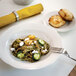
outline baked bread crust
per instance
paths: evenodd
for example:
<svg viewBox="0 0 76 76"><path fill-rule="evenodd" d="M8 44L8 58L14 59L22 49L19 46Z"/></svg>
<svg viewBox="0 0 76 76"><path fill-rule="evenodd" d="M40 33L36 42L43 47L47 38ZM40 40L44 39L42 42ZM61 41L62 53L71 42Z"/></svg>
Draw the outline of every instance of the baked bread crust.
<svg viewBox="0 0 76 76"><path fill-rule="evenodd" d="M61 17L65 20L70 21L72 21L74 18L73 14L68 10L66 9L60 9L60 11L58 12Z"/></svg>
<svg viewBox="0 0 76 76"><path fill-rule="evenodd" d="M66 23L66 21L62 19L62 17L58 15L54 15L53 17L52 15L50 19L49 17L49 24L54 27L57 28L61 27L62 26Z"/></svg>

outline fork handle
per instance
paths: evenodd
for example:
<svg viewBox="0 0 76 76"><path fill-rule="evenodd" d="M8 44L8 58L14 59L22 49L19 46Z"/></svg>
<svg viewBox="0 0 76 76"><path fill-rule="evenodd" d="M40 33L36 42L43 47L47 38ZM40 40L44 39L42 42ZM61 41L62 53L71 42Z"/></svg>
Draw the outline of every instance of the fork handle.
<svg viewBox="0 0 76 76"><path fill-rule="evenodd" d="M56 53L63 54L73 60L76 61L76 59L72 58L64 48L52 47L51 46L51 51L52 53Z"/></svg>
<svg viewBox="0 0 76 76"><path fill-rule="evenodd" d="M69 58L75 61L76 61L76 59L72 58L73 57L68 56Z"/></svg>

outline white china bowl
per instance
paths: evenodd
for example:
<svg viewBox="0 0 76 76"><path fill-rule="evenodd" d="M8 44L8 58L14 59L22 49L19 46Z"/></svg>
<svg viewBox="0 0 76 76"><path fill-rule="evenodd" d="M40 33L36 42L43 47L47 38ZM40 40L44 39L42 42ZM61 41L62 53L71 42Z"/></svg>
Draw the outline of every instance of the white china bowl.
<svg viewBox="0 0 76 76"><path fill-rule="evenodd" d="M22 5L29 4L34 1L32 0L12 0L17 4Z"/></svg>
<svg viewBox="0 0 76 76"><path fill-rule="evenodd" d="M54 26L53 28L59 32L66 32L72 30L74 27L75 29L76 24L75 17L72 22L66 22L66 24L59 28L55 28ZM50 26L48 21L51 16L55 15L59 15L58 12L59 11L52 11L54 12L50 12L46 14L45 13L43 20L44 24L50 27L52 27L51 25Z"/></svg>
<svg viewBox="0 0 76 76"><path fill-rule="evenodd" d="M0 56L3 61L8 64L16 68L21 69L26 69L30 70L43 68L44 67L50 64L53 64L57 59L60 55L58 54L53 54L55 53L51 54L51 51L46 55L41 58L40 61L34 62L36 63L32 63L25 61L21 61L12 55L9 49L10 47L10 46L15 39L25 37L30 34L33 34L38 37L43 39L49 43L51 45L49 46L62 47L61 37L59 35L53 28L49 28L49 27L42 24L36 23L38 24L32 23L25 23L27 24L23 23L25 24L18 24L17 26L13 26L2 34L0 37L0 50L1 48L0 52Z"/></svg>

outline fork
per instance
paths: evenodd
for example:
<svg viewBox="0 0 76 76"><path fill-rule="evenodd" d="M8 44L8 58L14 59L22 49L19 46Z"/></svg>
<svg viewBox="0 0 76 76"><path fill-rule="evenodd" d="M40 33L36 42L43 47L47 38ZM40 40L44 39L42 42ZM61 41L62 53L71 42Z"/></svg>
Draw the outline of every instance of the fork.
<svg viewBox="0 0 76 76"><path fill-rule="evenodd" d="M52 53L56 53L63 54L73 60L76 61L76 59L72 58L64 48L52 47L51 46L51 51Z"/></svg>

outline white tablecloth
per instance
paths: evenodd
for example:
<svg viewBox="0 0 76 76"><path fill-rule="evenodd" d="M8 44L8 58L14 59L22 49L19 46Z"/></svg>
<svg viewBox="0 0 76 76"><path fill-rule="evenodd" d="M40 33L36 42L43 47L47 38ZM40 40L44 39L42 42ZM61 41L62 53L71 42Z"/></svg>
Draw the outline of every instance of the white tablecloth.
<svg viewBox="0 0 76 76"><path fill-rule="evenodd" d="M74 67L76 63L76 62L73 61L66 57L62 55L61 56L54 64L50 65L49 66L39 70L32 70L34 71L30 70L32 71L26 70L19 70L11 67L5 63L1 60L0 61L0 76L68 76L68 75ZM59 10L61 8L66 8L73 12L75 17L76 17L75 12L76 14L76 6L75 8L76 4L76 0L34 0L34 2L32 4L28 5L28 6L38 3L42 3L44 7L44 12L41 14L37 16L27 19L20 21L21 23L28 22L41 22L43 18L44 14L49 13L47 12L52 11ZM72 31L64 33L59 33L62 37L63 47L67 49L69 53L72 57L76 58L76 29L75 27ZM3 16L12 12L12 11L20 9L26 7L26 6L21 6L14 4L15 3L11 0L0 0L0 16ZM9 29L10 27L14 25L15 26L17 26L17 23L20 23L18 22L16 23L10 25L10 26L0 29L0 34L3 34L4 31Z"/></svg>

